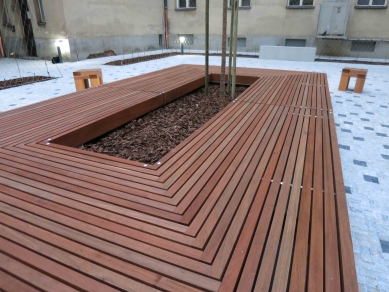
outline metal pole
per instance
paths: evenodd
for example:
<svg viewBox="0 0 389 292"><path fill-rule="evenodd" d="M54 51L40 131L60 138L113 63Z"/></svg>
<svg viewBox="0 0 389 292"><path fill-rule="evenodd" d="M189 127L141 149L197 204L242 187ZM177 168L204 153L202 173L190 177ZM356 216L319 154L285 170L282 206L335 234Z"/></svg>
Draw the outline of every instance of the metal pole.
<svg viewBox="0 0 389 292"><path fill-rule="evenodd" d="M206 51L205 70L205 95L208 96L209 94L209 0L206 0L206 17L205 22L206 20L206 26L205 31L206 29L205 35L206 39L205 41Z"/></svg>
<svg viewBox="0 0 389 292"><path fill-rule="evenodd" d="M231 79L232 69L232 51L233 35L234 27L233 22L234 24L234 18L235 14L234 9L232 9L231 10L231 20L230 29L229 48L229 56L228 73L228 77L227 92L230 93L231 91L231 85L232 77ZM232 2L232 8L233 8L234 4L234 2Z"/></svg>
<svg viewBox="0 0 389 292"><path fill-rule="evenodd" d="M235 10L234 21L234 52L233 61L232 80L232 89L231 96L233 100L235 98L236 80L236 73L237 53L237 47L238 27L238 0L235 0L234 3L234 7L233 9Z"/></svg>

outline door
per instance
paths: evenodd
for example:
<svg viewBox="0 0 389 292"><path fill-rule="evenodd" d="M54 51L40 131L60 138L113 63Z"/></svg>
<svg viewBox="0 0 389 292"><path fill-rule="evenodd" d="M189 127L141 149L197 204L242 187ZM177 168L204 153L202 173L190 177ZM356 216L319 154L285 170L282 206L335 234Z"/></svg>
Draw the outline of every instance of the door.
<svg viewBox="0 0 389 292"><path fill-rule="evenodd" d="M24 39L26 43L27 55L31 57L37 57L37 52L36 47L33 30L31 19L31 17L28 5L27 0L17 0L19 1L19 5L21 12L21 18L23 27Z"/></svg>

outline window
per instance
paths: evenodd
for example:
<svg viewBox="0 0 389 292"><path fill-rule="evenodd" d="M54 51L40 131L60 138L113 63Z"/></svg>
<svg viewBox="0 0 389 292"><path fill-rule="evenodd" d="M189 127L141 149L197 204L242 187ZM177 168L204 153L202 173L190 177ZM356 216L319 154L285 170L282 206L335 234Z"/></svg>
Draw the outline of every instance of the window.
<svg viewBox="0 0 389 292"><path fill-rule="evenodd" d="M192 34L179 34L177 38L177 42L180 43L180 38L183 37L185 38L183 44L186 45L194 45L194 35Z"/></svg>
<svg viewBox="0 0 389 292"><path fill-rule="evenodd" d="M357 5L362 6L386 6L387 4L387 0L357 0Z"/></svg>
<svg viewBox="0 0 389 292"><path fill-rule="evenodd" d="M374 52L375 50L376 42L374 41L352 41L351 47L351 51L360 52Z"/></svg>
<svg viewBox="0 0 389 292"><path fill-rule="evenodd" d="M177 0L177 8L180 9L196 8L196 0Z"/></svg>
<svg viewBox="0 0 389 292"><path fill-rule="evenodd" d="M43 7L42 0L36 0L34 1L38 24L41 25L45 25L46 23L44 11Z"/></svg>
<svg viewBox="0 0 389 292"><path fill-rule="evenodd" d="M246 38L239 38L238 36L237 43L237 47L246 47ZM230 37L228 37L228 48L230 45Z"/></svg>
<svg viewBox="0 0 389 292"><path fill-rule="evenodd" d="M285 46L296 47L306 47L306 39L286 39L285 42Z"/></svg>
<svg viewBox="0 0 389 292"><path fill-rule="evenodd" d="M288 0L288 6L313 6L314 4L314 0Z"/></svg>
<svg viewBox="0 0 389 292"><path fill-rule="evenodd" d="M163 35L161 34L159 34L159 47L162 47L163 45Z"/></svg>
<svg viewBox="0 0 389 292"><path fill-rule="evenodd" d="M240 7L246 8L247 6L247 8L251 7L251 0L238 0L239 6ZM229 8L231 8L233 2L232 1L234 0L229 0L228 5Z"/></svg>

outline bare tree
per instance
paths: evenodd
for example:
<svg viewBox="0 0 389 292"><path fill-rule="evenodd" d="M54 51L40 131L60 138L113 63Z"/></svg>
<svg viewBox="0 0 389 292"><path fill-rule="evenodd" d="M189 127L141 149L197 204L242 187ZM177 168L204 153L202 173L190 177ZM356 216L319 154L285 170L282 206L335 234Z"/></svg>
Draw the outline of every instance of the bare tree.
<svg viewBox="0 0 389 292"><path fill-rule="evenodd" d="M228 73L228 77L227 92L230 93L231 91L232 73L232 55L233 51L232 49L233 37L234 19L235 15L233 7L234 5L234 0L229 0L231 4L232 9L231 10L231 20L230 29L229 48L229 60Z"/></svg>
<svg viewBox="0 0 389 292"><path fill-rule="evenodd" d="M232 44L230 40L230 49L231 49L233 45L233 60L232 77L232 83L231 96L233 100L235 98L236 80L236 75L237 55L237 48L238 28L238 0L234 0L234 7L232 8L234 11L234 25L233 32L234 30L233 44Z"/></svg>
<svg viewBox="0 0 389 292"><path fill-rule="evenodd" d="M208 96L209 94L209 0L207 0L205 2L206 6L206 10L205 23L206 21L205 30L205 54L206 58L205 63L205 95Z"/></svg>
<svg viewBox="0 0 389 292"><path fill-rule="evenodd" d="M225 78L226 72L225 74L226 68L226 44L227 24L227 10L228 0L223 0L223 13L222 34L222 54L221 67L220 88L220 95L223 96L225 95Z"/></svg>

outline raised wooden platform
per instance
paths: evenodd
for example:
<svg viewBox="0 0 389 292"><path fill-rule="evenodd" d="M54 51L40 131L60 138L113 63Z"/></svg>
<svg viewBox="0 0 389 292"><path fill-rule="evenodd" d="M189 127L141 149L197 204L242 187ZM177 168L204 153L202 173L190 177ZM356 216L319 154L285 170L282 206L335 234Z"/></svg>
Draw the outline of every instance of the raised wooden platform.
<svg viewBox="0 0 389 292"><path fill-rule="evenodd" d="M147 165L72 148L203 85L204 81L204 67L183 65L86 90L0 114L0 264L0 290L11 291L123 291L358 291L345 194L333 113L325 74L254 69L238 69L238 82L252 85L242 95L155 165ZM217 81L219 68L211 67L211 80Z"/></svg>

